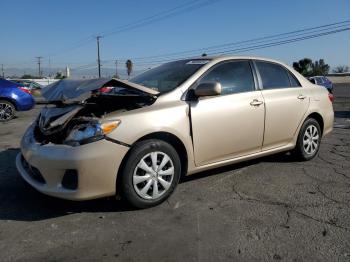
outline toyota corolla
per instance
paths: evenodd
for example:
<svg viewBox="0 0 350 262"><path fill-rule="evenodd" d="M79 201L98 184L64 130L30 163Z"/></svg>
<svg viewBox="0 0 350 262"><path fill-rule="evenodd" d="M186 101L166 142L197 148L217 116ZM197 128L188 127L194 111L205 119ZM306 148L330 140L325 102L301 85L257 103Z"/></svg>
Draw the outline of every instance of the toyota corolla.
<svg viewBox="0 0 350 262"><path fill-rule="evenodd" d="M206 57L169 62L126 81L118 79L62 80L43 89L42 93L48 103L25 133L21 143L21 150L16 161L18 171L27 182L42 193L61 198L73 200L84 200L116 195L138 208L145 208L159 204L173 193L181 177L221 166L285 151L289 151L301 160L309 160L315 157L319 150L322 137L332 132L333 118L332 95L325 88L311 83L289 66L273 60L251 57ZM100 92L107 88L109 92Z"/></svg>

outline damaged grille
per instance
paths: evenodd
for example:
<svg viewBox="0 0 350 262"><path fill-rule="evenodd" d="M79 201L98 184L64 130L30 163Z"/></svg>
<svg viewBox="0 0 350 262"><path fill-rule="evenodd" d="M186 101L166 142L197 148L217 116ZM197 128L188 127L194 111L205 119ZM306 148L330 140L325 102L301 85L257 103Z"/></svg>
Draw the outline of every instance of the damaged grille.
<svg viewBox="0 0 350 262"><path fill-rule="evenodd" d="M62 103L52 104L42 109L41 113L36 122L34 129L34 137L37 142L43 144L53 143L56 144L63 144L65 140L69 135L72 130L79 126L87 125L97 123L109 113L120 113L150 105L155 101L155 98L149 96L131 95L96 95L81 103L67 104Z"/></svg>

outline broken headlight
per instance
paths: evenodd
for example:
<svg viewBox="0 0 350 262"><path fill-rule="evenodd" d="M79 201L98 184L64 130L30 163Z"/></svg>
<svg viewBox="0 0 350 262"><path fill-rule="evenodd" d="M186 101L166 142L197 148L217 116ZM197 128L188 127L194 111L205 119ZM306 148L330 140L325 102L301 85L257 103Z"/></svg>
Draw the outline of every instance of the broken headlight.
<svg viewBox="0 0 350 262"><path fill-rule="evenodd" d="M118 127L120 123L119 119L118 121L113 121L102 123L88 123L75 126L70 132L68 136L65 141L65 144L67 144L75 146L84 144L96 141L102 139L105 135L110 133Z"/></svg>

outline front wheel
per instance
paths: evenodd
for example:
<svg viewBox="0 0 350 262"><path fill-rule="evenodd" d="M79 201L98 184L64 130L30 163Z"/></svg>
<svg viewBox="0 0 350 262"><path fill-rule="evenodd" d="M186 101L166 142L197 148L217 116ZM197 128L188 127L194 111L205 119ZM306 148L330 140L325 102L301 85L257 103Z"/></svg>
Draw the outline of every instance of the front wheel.
<svg viewBox="0 0 350 262"><path fill-rule="evenodd" d="M5 100L0 100L0 122L5 122L10 120L14 118L15 114L15 108L13 104Z"/></svg>
<svg viewBox="0 0 350 262"><path fill-rule="evenodd" d="M319 124L316 120L312 118L308 118L303 124L300 130L298 137L296 146L294 150L294 154L301 160L307 161L313 159L317 154L319 150L321 139L321 129Z"/></svg>
<svg viewBox="0 0 350 262"><path fill-rule="evenodd" d="M137 143L131 150L122 172L121 183L121 193L128 203L137 208L145 208L158 205L169 197L175 189L179 180L181 172L181 163L177 152L170 144L161 140L152 139L143 141Z"/></svg>

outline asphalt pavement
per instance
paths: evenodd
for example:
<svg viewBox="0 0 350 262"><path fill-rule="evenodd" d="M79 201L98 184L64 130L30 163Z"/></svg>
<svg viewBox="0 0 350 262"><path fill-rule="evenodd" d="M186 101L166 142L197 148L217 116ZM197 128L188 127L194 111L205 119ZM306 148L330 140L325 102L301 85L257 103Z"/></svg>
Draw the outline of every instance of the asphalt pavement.
<svg viewBox="0 0 350 262"><path fill-rule="evenodd" d="M40 106L29 112L20 113L13 121L0 125L0 261L350 261L350 84L335 86L335 127L332 134L324 138L318 157L308 162L296 162L289 154L279 154L201 173L183 179L172 197L160 206L144 210L133 210L121 202L111 198L82 202L74 202L57 199L38 193L21 179L15 168L15 157L18 152L20 138L24 131L40 110Z"/></svg>

